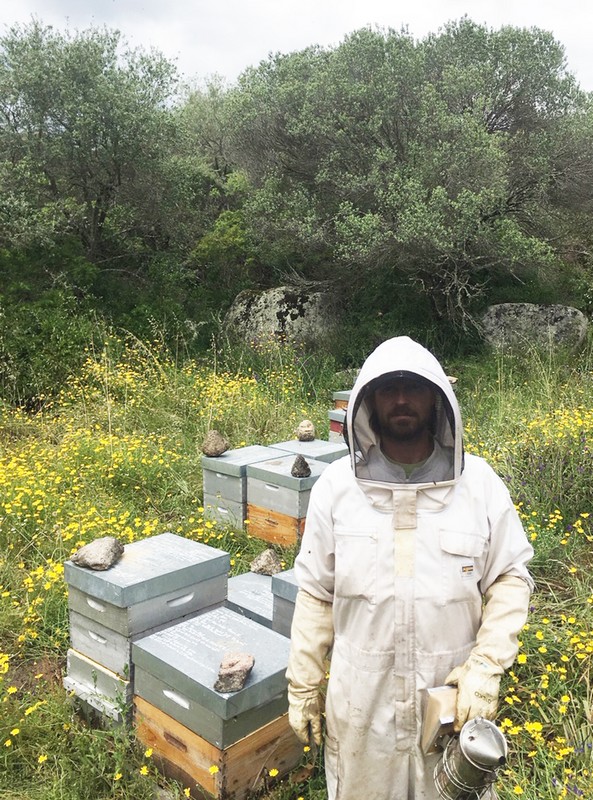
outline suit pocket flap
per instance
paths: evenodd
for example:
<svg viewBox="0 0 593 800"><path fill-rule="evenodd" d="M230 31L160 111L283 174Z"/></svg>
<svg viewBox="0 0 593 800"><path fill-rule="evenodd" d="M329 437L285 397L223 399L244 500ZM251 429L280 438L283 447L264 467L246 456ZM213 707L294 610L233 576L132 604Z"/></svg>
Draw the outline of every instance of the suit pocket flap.
<svg viewBox="0 0 593 800"><path fill-rule="evenodd" d="M440 545L442 550L452 555L465 556L474 558L480 556L484 549L485 543L485 539L475 534L464 532L449 530L440 530Z"/></svg>

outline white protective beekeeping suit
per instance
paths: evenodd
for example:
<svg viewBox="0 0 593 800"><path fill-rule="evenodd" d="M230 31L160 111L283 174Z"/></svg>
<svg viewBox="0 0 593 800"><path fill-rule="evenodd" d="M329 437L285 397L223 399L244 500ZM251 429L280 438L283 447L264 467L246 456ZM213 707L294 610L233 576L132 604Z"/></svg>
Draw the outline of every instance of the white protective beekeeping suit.
<svg viewBox="0 0 593 800"><path fill-rule="evenodd" d="M439 800L432 776L437 756L423 756L420 746L424 689L444 684L452 669L469 676L470 695L483 676L496 682L516 656L518 634L525 621L532 582L526 566L533 554L505 485L483 459L463 454L461 422L457 400L441 365L426 349L404 336L383 342L366 360L351 394L347 415L351 455L329 465L312 489L304 536L294 569L300 589L294 618L288 676L293 728L309 716L316 734L317 687L323 676L323 660L333 643L326 704L325 761L329 800ZM370 418L368 383L389 372L429 380L437 389L434 454L408 478L392 464L386 468Z"/></svg>

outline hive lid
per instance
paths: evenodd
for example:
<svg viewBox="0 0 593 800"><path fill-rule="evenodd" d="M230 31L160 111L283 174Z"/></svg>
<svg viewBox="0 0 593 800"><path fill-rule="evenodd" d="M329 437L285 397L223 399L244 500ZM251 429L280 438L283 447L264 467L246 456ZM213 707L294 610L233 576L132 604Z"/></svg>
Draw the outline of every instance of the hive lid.
<svg viewBox="0 0 593 800"><path fill-rule="evenodd" d="M273 596L271 590L271 576L252 572L247 572L229 578L228 585L227 600L233 610L243 609L253 612L263 618L271 620L273 611Z"/></svg>
<svg viewBox="0 0 593 800"><path fill-rule="evenodd" d="M212 470L224 474L239 477L245 476L247 465L255 462L267 460L274 457L277 453L274 448L260 445L253 445L225 451L221 456L215 457L202 456L202 465L203 469Z"/></svg>
<svg viewBox="0 0 593 800"><path fill-rule="evenodd" d="M230 556L226 552L202 543L193 541L172 533L165 533L125 545L123 556L109 570L97 571L81 567L70 561L64 563L65 582L86 593L119 607L127 607L137 603L218 575L227 573L230 567Z"/></svg>
<svg viewBox="0 0 593 800"><path fill-rule="evenodd" d="M261 480L274 485L281 486L299 491L304 491L310 489L328 465L327 463L311 458L305 457L311 470L311 476L304 478L297 478L291 475L291 470L295 460L296 454L292 453L274 459L249 465L247 469L247 477Z"/></svg>
<svg viewBox="0 0 593 800"><path fill-rule="evenodd" d="M296 580L294 568L273 575L271 583L272 594L279 597L295 602L298 589L298 585Z"/></svg>
<svg viewBox="0 0 593 800"><path fill-rule="evenodd" d="M332 442L320 439L315 439L311 441L290 440L278 443L274 443L273 447L279 450L302 455L307 459L312 458L324 462L330 463L348 454L348 448L345 444L337 442Z"/></svg>
<svg viewBox="0 0 593 800"><path fill-rule="evenodd" d="M287 685L285 674L288 662L290 642L286 637L228 608L219 607L138 640L132 644L132 659L134 664L175 689L177 693L189 698L225 719L230 719L237 714L259 706L285 690ZM252 654L256 662L241 691L231 693L221 693L214 691L213 687L217 679L220 665L224 655L233 652L244 652Z"/></svg>

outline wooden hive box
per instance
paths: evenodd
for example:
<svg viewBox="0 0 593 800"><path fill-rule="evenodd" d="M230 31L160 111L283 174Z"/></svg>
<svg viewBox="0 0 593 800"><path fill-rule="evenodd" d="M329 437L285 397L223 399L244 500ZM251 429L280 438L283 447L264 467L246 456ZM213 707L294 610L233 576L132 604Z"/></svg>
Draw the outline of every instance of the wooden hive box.
<svg viewBox="0 0 593 800"><path fill-rule="evenodd" d="M180 781L196 800L213 797L219 800L242 800L252 793L268 785L269 770L279 770L275 780L284 776L300 764L303 754L303 747L288 724L288 714L281 715L224 749L214 745L140 697L134 697L134 712L137 738L147 747L152 748L155 762L162 772L170 778Z"/></svg>
<svg viewBox="0 0 593 800"><path fill-rule="evenodd" d="M273 614L272 629L277 632L285 636L289 637L291 632L291 628L298 588L295 576L295 570L293 568L276 574L272 576L271 584L271 588L273 596Z"/></svg>
<svg viewBox="0 0 593 800"><path fill-rule="evenodd" d="M346 390L344 391L338 391L334 392L332 396L334 403L334 408L339 409L347 409L351 394L351 390Z"/></svg>
<svg viewBox="0 0 593 800"><path fill-rule="evenodd" d="M288 708L286 671L290 644L285 637L228 608L220 607L141 639L133 643L134 693L172 717L216 747L225 748L286 712ZM227 653L250 653L256 661L242 689L231 694L214 691L221 661Z"/></svg>
<svg viewBox="0 0 593 800"><path fill-rule="evenodd" d="M311 472L311 476L299 478L292 476L291 471L296 455L291 453L278 458L252 465L247 468L248 515L250 534L269 542L289 546L299 541L303 532L311 489L328 464L312 458L307 459Z"/></svg>
<svg viewBox="0 0 593 800"><path fill-rule="evenodd" d="M204 508L206 516L222 524L242 529L246 518L247 480L246 470L248 465L273 458L276 452L273 448L259 445L253 445L229 450L217 457L202 456Z"/></svg>
<svg viewBox="0 0 593 800"><path fill-rule="evenodd" d="M273 576L248 572L229 578L227 599L225 606L269 628L273 628L272 622L273 618L273 596L271 586Z"/></svg>

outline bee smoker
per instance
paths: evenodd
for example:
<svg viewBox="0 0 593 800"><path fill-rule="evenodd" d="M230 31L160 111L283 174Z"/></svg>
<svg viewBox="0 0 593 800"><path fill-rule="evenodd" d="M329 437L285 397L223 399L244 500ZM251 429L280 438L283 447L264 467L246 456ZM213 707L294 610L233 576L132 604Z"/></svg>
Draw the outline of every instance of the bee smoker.
<svg viewBox="0 0 593 800"><path fill-rule="evenodd" d="M498 768L506 762L507 754L507 742L501 731L491 722L481 717L477 717L464 724L459 735L449 737L443 753L436 765L433 776L439 796L445 800L479 800L495 780Z"/></svg>

